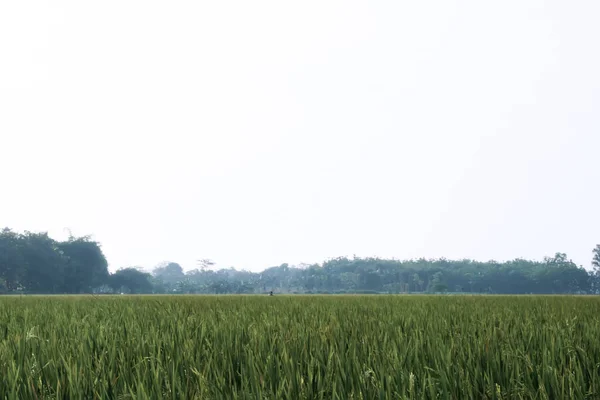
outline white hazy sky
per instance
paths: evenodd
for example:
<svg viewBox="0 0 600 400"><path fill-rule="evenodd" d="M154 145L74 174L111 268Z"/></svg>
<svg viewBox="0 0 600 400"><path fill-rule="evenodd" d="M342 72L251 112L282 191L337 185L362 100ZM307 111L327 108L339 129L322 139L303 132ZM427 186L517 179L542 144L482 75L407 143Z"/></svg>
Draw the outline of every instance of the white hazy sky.
<svg viewBox="0 0 600 400"><path fill-rule="evenodd" d="M125 266L151 267L164 260L173 260L190 270L199 258L213 258L219 266L258 270L283 263L318 262L334 256L431 257L490 259L534 258L565 251L576 263L589 267L592 249L600 240L600 1L478 1L262 1L4 0L0 2L0 224L17 230L46 231L59 240L67 237L66 227L76 235L92 234L102 245L112 270Z"/></svg>

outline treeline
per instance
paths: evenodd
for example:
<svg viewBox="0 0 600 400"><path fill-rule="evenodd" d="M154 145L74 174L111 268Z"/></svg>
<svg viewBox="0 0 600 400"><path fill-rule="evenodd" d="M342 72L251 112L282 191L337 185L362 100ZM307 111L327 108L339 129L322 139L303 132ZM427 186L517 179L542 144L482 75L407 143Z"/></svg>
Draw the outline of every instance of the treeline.
<svg viewBox="0 0 600 400"><path fill-rule="evenodd" d="M438 259L434 260L423 259L403 261L374 258L337 258L320 264L292 267L286 264L266 269L259 273L233 269L212 270L210 261L204 259L200 268L186 272L175 262L164 262L149 273L134 267L123 268L110 275L108 264L99 244L88 237L70 237L65 241L55 241L45 233L17 233L9 229L0 231L0 293L76 294L93 293L246 294L271 292L280 293L449 293L536 294L575 294L598 293L600 289L600 245L594 249L592 263L594 270L589 272L573 263L564 253L558 253L541 261L518 259L506 262Z"/></svg>
<svg viewBox="0 0 600 400"><path fill-rule="evenodd" d="M156 268L150 276L156 293L262 293L270 291L278 293L441 293L446 292L467 293L514 294L574 294L595 293L598 287L596 275L576 265L562 253L558 253L553 257L547 258L540 262L519 259L503 263L466 260L453 261L444 259L430 260L426 259L403 261L374 258L340 258L302 268L293 268L286 264L269 268L259 273L226 269L216 271L196 270L185 273L177 263L170 263Z"/></svg>

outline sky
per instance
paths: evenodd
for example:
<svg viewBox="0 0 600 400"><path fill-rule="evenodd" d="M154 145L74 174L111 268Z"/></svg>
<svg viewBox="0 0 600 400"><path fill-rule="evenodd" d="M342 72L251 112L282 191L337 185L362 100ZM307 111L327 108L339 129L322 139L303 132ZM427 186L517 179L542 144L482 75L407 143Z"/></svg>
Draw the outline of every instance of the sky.
<svg viewBox="0 0 600 400"><path fill-rule="evenodd" d="M340 256L409 258L538 259L563 251L579 265L589 267L594 246L600 242L600 51L600 2L595 0L417 1L198 1L106 0L99 2L56 0L0 1L0 225L19 231L44 231L60 241L72 234L89 235L101 243L111 271L128 266L151 268L164 260L178 262L187 270L195 268L197 259L210 258L219 266L258 270L282 264L313 263Z"/></svg>

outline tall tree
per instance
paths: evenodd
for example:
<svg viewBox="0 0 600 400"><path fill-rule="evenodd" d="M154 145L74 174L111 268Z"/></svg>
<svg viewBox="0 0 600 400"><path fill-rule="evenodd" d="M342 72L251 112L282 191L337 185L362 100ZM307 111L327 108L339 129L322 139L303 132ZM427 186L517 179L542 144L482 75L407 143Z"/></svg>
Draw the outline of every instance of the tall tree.
<svg viewBox="0 0 600 400"><path fill-rule="evenodd" d="M71 235L67 241L58 243L58 247L62 252L65 257L64 280L64 291L70 293L90 293L94 289L106 283L109 275L108 270L108 263L101 249L100 244L92 240L88 236L76 238Z"/></svg>
<svg viewBox="0 0 600 400"><path fill-rule="evenodd" d="M590 282L593 289L594 293L600 293L600 243L592 251L593 256L592 261L593 272L590 277Z"/></svg>
<svg viewBox="0 0 600 400"><path fill-rule="evenodd" d="M4 291L13 291L18 289L20 283L25 275L26 267L22 249L24 242L22 235L14 232L8 228L4 228L0 233L0 289Z"/></svg>
<svg viewBox="0 0 600 400"><path fill-rule="evenodd" d="M26 232L23 236L23 257L25 261L25 272L23 278L22 285L26 291L33 293L60 293L64 282L64 269L66 260L61 251L59 252L58 243L49 237L47 233L36 233Z"/></svg>
<svg viewBox="0 0 600 400"><path fill-rule="evenodd" d="M597 244L593 251L593 255L592 264L595 269L600 270L600 244Z"/></svg>

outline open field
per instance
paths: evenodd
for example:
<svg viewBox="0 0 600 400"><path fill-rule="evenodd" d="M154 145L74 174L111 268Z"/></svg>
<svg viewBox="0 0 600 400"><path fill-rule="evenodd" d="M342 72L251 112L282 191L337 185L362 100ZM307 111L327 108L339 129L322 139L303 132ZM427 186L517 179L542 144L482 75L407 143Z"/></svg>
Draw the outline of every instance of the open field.
<svg viewBox="0 0 600 400"><path fill-rule="evenodd" d="M0 399L84 398L261 399L594 399L600 398L600 297L424 296L115 296L21 297L0 297Z"/></svg>

